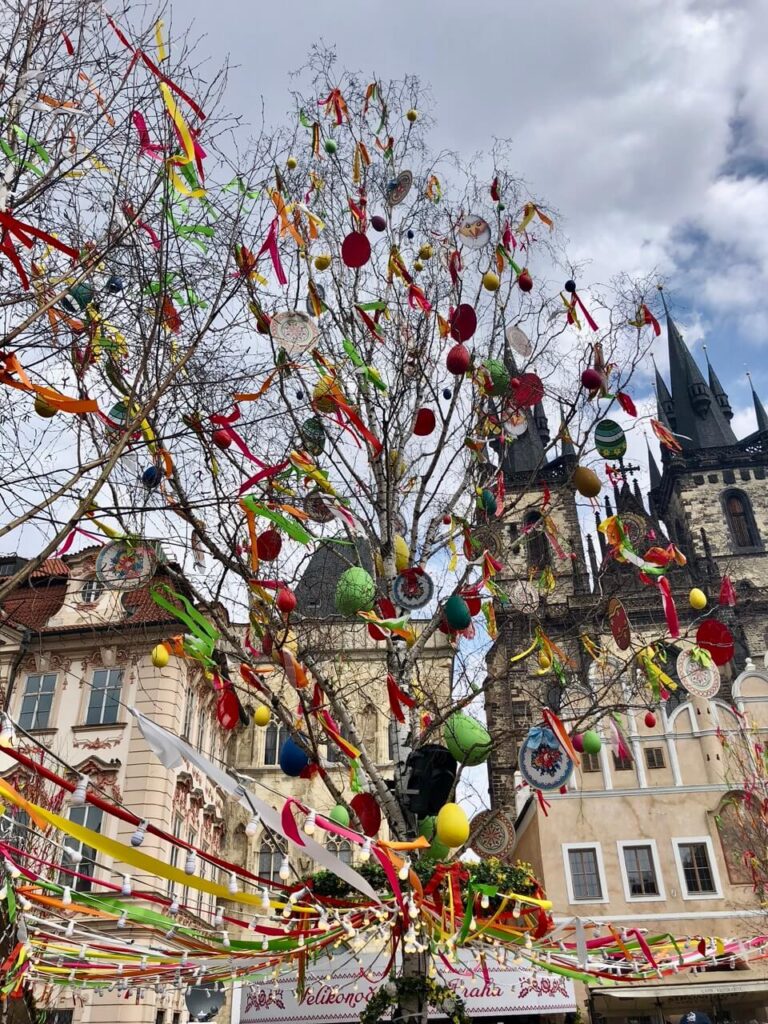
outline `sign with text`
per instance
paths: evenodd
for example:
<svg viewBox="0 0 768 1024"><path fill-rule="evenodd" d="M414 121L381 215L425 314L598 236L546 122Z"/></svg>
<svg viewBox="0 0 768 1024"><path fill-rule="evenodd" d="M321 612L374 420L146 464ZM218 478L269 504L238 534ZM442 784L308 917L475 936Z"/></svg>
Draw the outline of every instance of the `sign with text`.
<svg viewBox="0 0 768 1024"><path fill-rule="evenodd" d="M280 977L276 981L242 987L240 1024L313 1024L341 1024L356 1021L370 999L387 979L381 975L386 965L385 957L362 956L360 964L353 962L339 968L328 977L318 964L307 968L306 990L301 998L297 997L295 971ZM471 1017L501 1017L518 1014L573 1012L576 1008L573 984L570 980L551 973L510 965L503 967L492 961L488 963L486 975L481 971L473 957L468 956L463 963L456 962L456 974L444 971L444 980L464 1001Z"/></svg>

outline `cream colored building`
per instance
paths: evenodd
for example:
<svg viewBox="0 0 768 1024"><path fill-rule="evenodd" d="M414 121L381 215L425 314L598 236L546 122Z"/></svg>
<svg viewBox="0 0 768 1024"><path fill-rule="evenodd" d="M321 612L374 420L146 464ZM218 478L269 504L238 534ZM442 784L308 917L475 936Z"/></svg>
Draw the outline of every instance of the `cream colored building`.
<svg viewBox="0 0 768 1024"><path fill-rule="evenodd" d="M85 774L96 792L172 835L217 854L224 846L224 803L221 795L194 767L166 771L149 750L127 708L131 705L166 728L182 736L212 759L225 759L224 735L215 720L213 691L194 662L173 658L163 670L153 667L149 653L159 641L178 632L178 623L155 605L146 588L124 592L105 590L94 577L96 548L59 559L50 559L5 601L0 620L0 676L4 693L15 670L8 714L20 726L13 747L38 760L46 747L45 766L68 779ZM182 994L171 990L162 996L145 989L141 1002L124 1000L117 991L102 995L61 993L56 1004L58 1024L180 1024L188 1019ZM127 844L137 827L89 805L70 808L61 788L46 782L43 794L35 789L34 774L0 751L0 774L34 799L35 795L78 822ZM180 902L179 921L211 917L216 908L196 891L163 889L157 878L132 875L133 899L148 891ZM84 848L77 870L85 877L72 885L90 888L89 876L122 885L125 869ZM28 835L24 821L7 808L0 827L5 841L24 849ZM141 851L176 864L179 848L147 832ZM61 850L44 843L43 857L61 862ZM120 932L121 939L141 938L140 930L131 926ZM214 866L198 860L197 872L212 877ZM18 563L13 559L3 559L0 568L10 574Z"/></svg>
<svg viewBox="0 0 768 1024"><path fill-rule="evenodd" d="M657 372L658 419L679 436L682 452L663 450L661 470L649 450L651 489L649 507L620 458L612 494L606 485L597 510L567 487L578 457L568 440L547 461L548 428L541 407L528 417L528 431L504 452L506 492L518 500L496 537L509 576L500 583L513 589L515 579L552 570L557 586L539 599L534 619L522 593L513 591L513 607L498 609L499 638L488 660L487 718L496 744L490 762L491 803L517 818L517 855L532 863L560 915L684 937L696 946L702 937L752 937L768 933L766 911L758 906L730 800L746 789L750 755L726 756L723 738L737 751L750 742L743 729L749 720L757 731L752 743L768 736L768 674L762 668L768 625L768 497L768 415L753 391L758 431L739 441L732 432L730 402L711 366L707 382L668 316L670 388ZM768 1020L768 980L761 962L749 965L738 955L699 974L681 973L632 988L582 991L583 1006L594 1022L605 1018L615 1024L676 1024L683 1012L703 1010L715 1021ZM601 533L589 534L590 523L618 513L637 552L672 541L687 555L688 565L668 573L681 621L681 639L666 639L663 668L679 686L662 702L632 664L635 653L666 630L657 588L643 585L632 566L614 561ZM517 774L519 745L547 704L568 721L603 731L601 753L585 757L563 793L546 794L552 808L545 817ZM720 669L720 692L708 701L691 695L679 682L675 667L678 654L692 646L701 620L710 616L727 625L734 638L734 657ZM510 664L510 659L529 646L537 621L569 660L563 687L552 672L536 674L535 659ZM620 759L612 749L603 709L630 704L632 712L621 716L632 756ZM630 622L631 648L618 652L609 629L608 602L620 599ZM556 496L549 511L566 559L560 558L541 528L542 479ZM579 640L584 632L627 665L603 673ZM738 598L734 608L718 601L723 576L731 578ZM706 591L708 610L696 613L687 604L692 586ZM657 721L649 729L644 718L651 707ZM586 554L580 539L587 532Z"/></svg>

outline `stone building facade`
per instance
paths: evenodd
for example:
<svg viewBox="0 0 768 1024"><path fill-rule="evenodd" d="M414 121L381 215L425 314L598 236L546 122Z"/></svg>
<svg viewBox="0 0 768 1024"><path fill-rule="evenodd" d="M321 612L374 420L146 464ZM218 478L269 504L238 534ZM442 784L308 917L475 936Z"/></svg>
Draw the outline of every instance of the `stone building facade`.
<svg viewBox="0 0 768 1024"><path fill-rule="evenodd" d="M567 437L548 460L546 422L540 410L529 416L527 433L505 449L503 465L513 512L499 528L500 555L508 566L512 606L498 610L499 635L488 659L487 717L495 745L490 764L491 803L517 819L518 854L536 867L554 904L564 914L690 937L765 934L766 924L733 834L722 835L732 797L740 791L739 762L726 757L723 737L733 749L746 742L745 723L750 722L758 742L768 734L768 674L762 669L768 623L768 494L768 415L753 391L758 430L744 439L734 437L730 402L712 366L703 374L668 315L670 386L656 371L657 418L679 438L680 453L662 449L661 464L648 452L651 488L647 503L622 461L615 467L613 493L603 494L600 509L591 509L567 484L579 460ZM666 642L666 670L675 682L677 653L692 648L700 620L711 616L726 623L735 639L735 657L721 669L721 691L710 700L693 697L680 685L660 704L629 663L637 650L665 633L665 618L657 588L642 585L632 567L614 560L601 533L589 534L590 523L618 513L637 552L673 541L688 559L668 574L680 618L680 639ZM581 992L592 1019L660 1024L695 1008L721 1020L767 1020L768 990L763 971L736 958L727 970L677 978L633 989L634 1000ZM547 817L522 788L517 768L518 746L545 705L557 710L566 721L604 731L600 755L584 756L565 793L546 794L552 804ZM533 658L509 664L533 640L533 604L538 622L569 664L564 685ZM632 707L622 720L632 757L617 758L596 708L614 703ZM632 628L632 649L619 652L609 629L607 607L611 598L620 598ZM547 569L557 584L549 594L515 588L515 578L538 578ZM720 583L727 574L737 593L736 607L719 606ZM543 510L566 558L561 558L536 524ZM692 586L706 592L708 610L696 612L687 603ZM579 640L584 633L599 643L607 659L596 662ZM542 510L542 489L549 487L555 498ZM645 721L652 707L655 723ZM589 533L583 548L579 533Z"/></svg>

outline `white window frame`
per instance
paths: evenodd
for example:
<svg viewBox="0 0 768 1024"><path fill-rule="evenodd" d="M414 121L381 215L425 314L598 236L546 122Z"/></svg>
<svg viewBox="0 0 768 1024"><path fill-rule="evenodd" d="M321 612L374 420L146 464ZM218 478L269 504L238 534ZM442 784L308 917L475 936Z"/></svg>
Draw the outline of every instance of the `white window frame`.
<svg viewBox="0 0 768 1024"><path fill-rule="evenodd" d="M105 586L96 576L85 579L80 588L78 595L78 599L80 603L90 606L96 605L103 595L105 590Z"/></svg>
<svg viewBox="0 0 768 1024"><path fill-rule="evenodd" d="M609 903L607 883L603 859L601 842L590 842L568 843L561 844L564 866L565 878L569 904L578 905L605 904ZM586 850L584 849L594 850L596 854L597 867L602 897L598 899L577 899L574 894L574 888L570 868L569 851L574 850Z"/></svg>
<svg viewBox="0 0 768 1024"><path fill-rule="evenodd" d="M666 894L657 845L655 839L642 838L626 840L617 840L618 858L624 891L627 902L661 902L666 900ZM655 896L647 895L633 895L631 892L624 852L626 847L646 846L650 848L652 862L659 894Z"/></svg>
<svg viewBox="0 0 768 1024"><path fill-rule="evenodd" d="M693 901L723 899L723 892L713 843L710 836L672 837L671 842L680 885L681 897L687 901ZM682 861L680 854L679 844L697 843L706 845L708 854L711 872L716 891L712 893L688 893Z"/></svg>

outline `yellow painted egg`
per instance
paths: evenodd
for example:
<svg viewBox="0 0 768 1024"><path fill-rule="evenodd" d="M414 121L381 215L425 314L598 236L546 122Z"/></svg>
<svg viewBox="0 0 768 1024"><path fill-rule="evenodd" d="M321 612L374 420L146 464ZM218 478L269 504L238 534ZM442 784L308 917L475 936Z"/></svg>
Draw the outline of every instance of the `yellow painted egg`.
<svg viewBox="0 0 768 1024"><path fill-rule="evenodd" d="M56 415L57 409L49 403L46 399L39 395L37 395L34 400L34 408L36 413L43 418L50 418Z"/></svg>
<svg viewBox="0 0 768 1024"><path fill-rule="evenodd" d="M151 660L154 667L162 669L162 668L166 667L170 659L170 654L167 648L164 644L159 644L151 651Z"/></svg>
<svg viewBox="0 0 768 1024"><path fill-rule="evenodd" d="M583 496L589 498L596 497L599 493L601 489L601 484L599 479L595 473L590 469L581 466L577 466L573 474L573 483L577 491Z"/></svg>
<svg viewBox="0 0 768 1024"><path fill-rule="evenodd" d="M704 609L707 604L707 598L704 592L698 588L692 588L689 593L689 603L692 609L699 611Z"/></svg>
<svg viewBox="0 0 768 1024"><path fill-rule="evenodd" d="M467 841L470 831L469 819L463 809L457 803L446 803L439 812L436 819L436 834L439 841L452 849L462 846Z"/></svg>
<svg viewBox="0 0 768 1024"><path fill-rule="evenodd" d="M327 397L333 388L333 381L329 378L323 377L318 381L313 390L313 401L317 409L322 412L331 412L335 409L335 404L332 398Z"/></svg>
<svg viewBox="0 0 768 1024"><path fill-rule="evenodd" d="M255 725L261 727L265 727L269 724L271 716L269 708L261 704L255 711L253 717Z"/></svg>
<svg viewBox="0 0 768 1024"><path fill-rule="evenodd" d="M495 292L500 287L500 278L495 272L488 270L483 276L483 285L487 291Z"/></svg>
<svg viewBox="0 0 768 1024"><path fill-rule="evenodd" d="M418 118L418 110L411 108L406 113L406 117L409 122L414 123Z"/></svg>
<svg viewBox="0 0 768 1024"><path fill-rule="evenodd" d="M330 266L332 261L330 254L320 254L314 258L314 266L319 271L326 271Z"/></svg>
<svg viewBox="0 0 768 1024"><path fill-rule="evenodd" d="M433 255L433 247L429 243L425 243L419 248L418 255L421 260L429 260Z"/></svg>
<svg viewBox="0 0 768 1024"><path fill-rule="evenodd" d="M295 156L289 156L286 161L287 167L292 170L297 167L298 162Z"/></svg>

